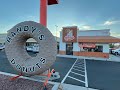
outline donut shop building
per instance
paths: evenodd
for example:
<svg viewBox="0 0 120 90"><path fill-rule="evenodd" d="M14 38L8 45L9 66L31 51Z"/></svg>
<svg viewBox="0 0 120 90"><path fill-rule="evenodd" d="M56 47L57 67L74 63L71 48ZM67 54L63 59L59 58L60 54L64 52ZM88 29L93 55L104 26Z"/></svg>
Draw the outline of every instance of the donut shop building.
<svg viewBox="0 0 120 90"><path fill-rule="evenodd" d="M98 30L79 30L77 26L72 26L68 27L63 27L61 32L60 33L59 54L62 55L70 55L79 56L92 57L109 58L109 44L112 43L120 43L120 39L112 36L110 36L110 29Z"/></svg>

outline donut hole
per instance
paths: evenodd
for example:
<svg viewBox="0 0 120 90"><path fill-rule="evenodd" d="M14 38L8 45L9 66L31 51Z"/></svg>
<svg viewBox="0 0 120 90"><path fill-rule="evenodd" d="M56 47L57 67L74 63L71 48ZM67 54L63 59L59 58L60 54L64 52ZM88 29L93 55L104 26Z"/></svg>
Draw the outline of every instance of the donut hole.
<svg viewBox="0 0 120 90"><path fill-rule="evenodd" d="M36 57L39 52L39 46L38 42L34 39L33 38L29 38L28 40L27 38L26 45L26 51L28 54L29 55L32 57Z"/></svg>

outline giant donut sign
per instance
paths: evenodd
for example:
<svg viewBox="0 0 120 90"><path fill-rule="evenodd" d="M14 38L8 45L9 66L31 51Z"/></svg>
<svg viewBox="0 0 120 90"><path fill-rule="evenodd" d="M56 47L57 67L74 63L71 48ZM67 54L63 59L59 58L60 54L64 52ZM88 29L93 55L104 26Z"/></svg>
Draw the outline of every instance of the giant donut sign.
<svg viewBox="0 0 120 90"><path fill-rule="evenodd" d="M24 21L26 22L22 22L16 25L11 29L8 32L7 39L6 37L5 49L7 57L10 63L13 67L15 69L19 72L25 75L33 75L42 73L48 69L49 69L52 64L53 64L56 59L57 51L57 44L54 37L48 29L40 24L32 21ZM38 42L39 46L39 52L36 57L32 57L29 55L28 54L26 50L26 42L28 38L33 38Z"/></svg>

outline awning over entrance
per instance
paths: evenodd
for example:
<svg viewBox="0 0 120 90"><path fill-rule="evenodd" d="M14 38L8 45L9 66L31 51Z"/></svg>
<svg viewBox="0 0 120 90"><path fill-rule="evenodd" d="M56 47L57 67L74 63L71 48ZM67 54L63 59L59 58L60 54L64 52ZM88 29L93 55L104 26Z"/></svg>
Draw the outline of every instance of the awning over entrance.
<svg viewBox="0 0 120 90"><path fill-rule="evenodd" d="M90 43L119 43L120 42L120 38L118 38L110 36L79 36L78 38L78 42L85 43L85 42Z"/></svg>

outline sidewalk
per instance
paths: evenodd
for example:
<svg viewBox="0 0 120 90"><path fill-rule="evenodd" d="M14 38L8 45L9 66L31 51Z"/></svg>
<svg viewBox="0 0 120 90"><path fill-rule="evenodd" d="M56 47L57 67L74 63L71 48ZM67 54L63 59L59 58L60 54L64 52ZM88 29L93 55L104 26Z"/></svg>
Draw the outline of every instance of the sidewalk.
<svg viewBox="0 0 120 90"><path fill-rule="evenodd" d="M110 56L107 60L107 58L103 58L93 57L89 57L79 56L67 55L59 55L59 54L56 56L60 57L73 58L79 58L92 60L96 60L107 61L120 62L120 56L117 56L110 54Z"/></svg>
<svg viewBox="0 0 120 90"><path fill-rule="evenodd" d="M117 56L110 54L110 57L108 61L120 62L120 56Z"/></svg>

